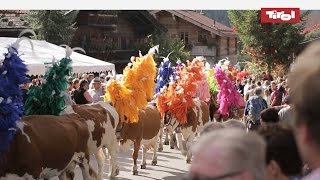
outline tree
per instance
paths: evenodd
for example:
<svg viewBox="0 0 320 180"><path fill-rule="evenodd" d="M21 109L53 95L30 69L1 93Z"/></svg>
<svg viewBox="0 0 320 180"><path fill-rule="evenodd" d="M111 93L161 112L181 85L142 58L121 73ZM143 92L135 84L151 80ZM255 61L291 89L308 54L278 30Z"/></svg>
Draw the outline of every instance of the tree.
<svg viewBox="0 0 320 180"><path fill-rule="evenodd" d="M76 30L75 25L75 19L77 15L78 11L73 11L65 15L66 11L58 10L41 10L39 11L31 11L29 15L28 15L26 19L30 24L33 29L37 34L37 38L43 40L45 40L51 43L59 45L62 44L70 44L74 34Z"/></svg>
<svg viewBox="0 0 320 180"><path fill-rule="evenodd" d="M253 60L267 63L269 68L272 68L276 65L283 65L287 67L292 63L293 53L298 52L299 48L299 43L303 41L304 37L302 32L304 25L304 19L305 15L301 15L301 23L295 24L278 23L268 24L260 24L260 11L251 10L245 11L232 10L227 12L231 21L232 26L235 28L244 47L242 53L250 55Z"/></svg>
<svg viewBox="0 0 320 180"><path fill-rule="evenodd" d="M155 55L155 61L159 64L161 63L163 58L160 57L167 57L167 55L171 52L173 53L169 55L169 59L175 64L178 59L182 60L181 61L181 62L185 62L190 56L190 52L185 50L185 44L183 40L175 39L171 39L164 33L156 31L151 35L148 36L148 49L157 45L160 45L159 49L159 53Z"/></svg>

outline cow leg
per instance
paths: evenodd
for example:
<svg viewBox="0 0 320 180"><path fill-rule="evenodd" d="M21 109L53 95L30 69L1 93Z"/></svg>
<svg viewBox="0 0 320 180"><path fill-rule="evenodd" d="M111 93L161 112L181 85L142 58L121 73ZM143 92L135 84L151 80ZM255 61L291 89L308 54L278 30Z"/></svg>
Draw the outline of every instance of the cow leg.
<svg viewBox="0 0 320 180"><path fill-rule="evenodd" d="M169 145L169 132L167 131L165 131L165 138L164 143L165 145Z"/></svg>
<svg viewBox="0 0 320 180"><path fill-rule="evenodd" d="M95 152L96 161L97 159L98 169L98 174L99 178L103 179L102 178L104 166L104 162L106 157L105 156L103 150L104 152L104 148L100 148L96 154Z"/></svg>
<svg viewBox="0 0 320 180"><path fill-rule="evenodd" d="M153 149L152 164L150 165L155 166L157 165L157 149L156 151L157 147L157 143L156 139L158 138L155 138L154 142L153 140ZM160 132L159 131L158 136L160 136Z"/></svg>
<svg viewBox="0 0 320 180"><path fill-rule="evenodd" d="M162 140L164 128L163 129L163 124L162 123L160 130L159 134L160 132L159 138L159 142L158 151L161 152L163 151L163 144Z"/></svg>
<svg viewBox="0 0 320 180"><path fill-rule="evenodd" d="M170 143L170 149L174 149L175 145L174 138L175 140L173 130L171 133L170 131L169 137L170 135L170 140L169 145Z"/></svg>
<svg viewBox="0 0 320 180"><path fill-rule="evenodd" d="M186 141L186 163L189 164L191 163L192 154L191 147L192 144L195 136L197 134L195 133L194 133L190 135Z"/></svg>
<svg viewBox="0 0 320 180"><path fill-rule="evenodd" d="M148 151L145 145L142 145L142 158L141 165L141 169L146 169L146 163L147 151Z"/></svg>
<svg viewBox="0 0 320 180"><path fill-rule="evenodd" d="M118 155L118 146L116 136L111 142L110 144L107 144L109 160L110 160L109 173L109 177L110 179L114 179L119 173L118 160L117 161Z"/></svg>
<svg viewBox="0 0 320 180"><path fill-rule="evenodd" d="M176 136L177 137L178 147L180 148L181 152L182 155L185 156L186 156L187 153L186 152L183 139L182 138L182 133L177 133Z"/></svg>
<svg viewBox="0 0 320 180"><path fill-rule="evenodd" d="M134 144L134 149L132 154L133 162L133 175L138 175L137 166L137 160L140 147L141 143L140 145L141 141L135 141Z"/></svg>
<svg viewBox="0 0 320 180"><path fill-rule="evenodd" d="M80 168L81 168L82 174L84 180L88 180L95 179L91 177L93 176L97 178L97 174L94 169L90 166L89 155L90 154L86 153L85 158L84 156L82 160L79 164Z"/></svg>
<svg viewBox="0 0 320 180"><path fill-rule="evenodd" d="M62 173L59 177L60 180L73 180L75 176L74 169L75 171L76 166L76 162L74 161L72 161L68 166Z"/></svg>

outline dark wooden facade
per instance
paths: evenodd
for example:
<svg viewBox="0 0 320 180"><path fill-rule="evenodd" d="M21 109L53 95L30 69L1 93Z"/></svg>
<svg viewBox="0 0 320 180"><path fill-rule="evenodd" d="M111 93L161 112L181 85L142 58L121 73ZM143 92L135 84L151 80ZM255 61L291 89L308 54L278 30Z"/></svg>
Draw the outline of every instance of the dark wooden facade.
<svg viewBox="0 0 320 180"><path fill-rule="evenodd" d="M157 29L165 31L162 25L160 25L148 11L79 11L76 21L78 28L73 39L72 47L78 46L85 49L88 55L102 60L110 62L115 64L117 73L120 73L130 60L130 57L138 55L138 51L137 47L145 46L147 42L147 36L152 33Z"/></svg>

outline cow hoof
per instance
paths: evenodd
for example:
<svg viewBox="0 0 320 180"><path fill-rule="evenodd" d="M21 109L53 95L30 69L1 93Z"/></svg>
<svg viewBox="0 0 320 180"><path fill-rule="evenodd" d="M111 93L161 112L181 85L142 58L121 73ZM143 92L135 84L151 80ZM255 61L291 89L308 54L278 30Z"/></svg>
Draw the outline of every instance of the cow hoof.
<svg viewBox="0 0 320 180"><path fill-rule="evenodd" d="M135 170L131 173L134 175L138 175L138 172L139 171Z"/></svg>
<svg viewBox="0 0 320 180"><path fill-rule="evenodd" d="M186 161L187 164L191 164L191 160L189 159L187 160Z"/></svg>
<svg viewBox="0 0 320 180"><path fill-rule="evenodd" d="M157 165L157 161L152 161L152 166L156 166Z"/></svg>
<svg viewBox="0 0 320 180"><path fill-rule="evenodd" d="M158 151L158 152L162 152L163 150L162 146L161 149L159 146Z"/></svg>
<svg viewBox="0 0 320 180"><path fill-rule="evenodd" d="M115 172L115 176L119 175L120 170L117 168Z"/></svg>
<svg viewBox="0 0 320 180"><path fill-rule="evenodd" d="M146 169L146 164L141 164L141 169Z"/></svg>
<svg viewBox="0 0 320 180"><path fill-rule="evenodd" d="M170 149L174 149L174 146L170 146Z"/></svg>
<svg viewBox="0 0 320 180"><path fill-rule="evenodd" d="M169 143L170 142L166 141L165 140L164 145L169 145Z"/></svg>

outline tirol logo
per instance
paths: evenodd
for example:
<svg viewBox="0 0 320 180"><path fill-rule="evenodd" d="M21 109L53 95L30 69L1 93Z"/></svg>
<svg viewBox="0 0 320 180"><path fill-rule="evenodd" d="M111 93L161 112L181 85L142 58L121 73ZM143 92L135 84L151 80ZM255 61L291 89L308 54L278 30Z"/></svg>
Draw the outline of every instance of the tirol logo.
<svg viewBox="0 0 320 180"><path fill-rule="evenodd" d="M299 23L300 21L300 9L298 8L261 8L261 23Z"/></svg>

